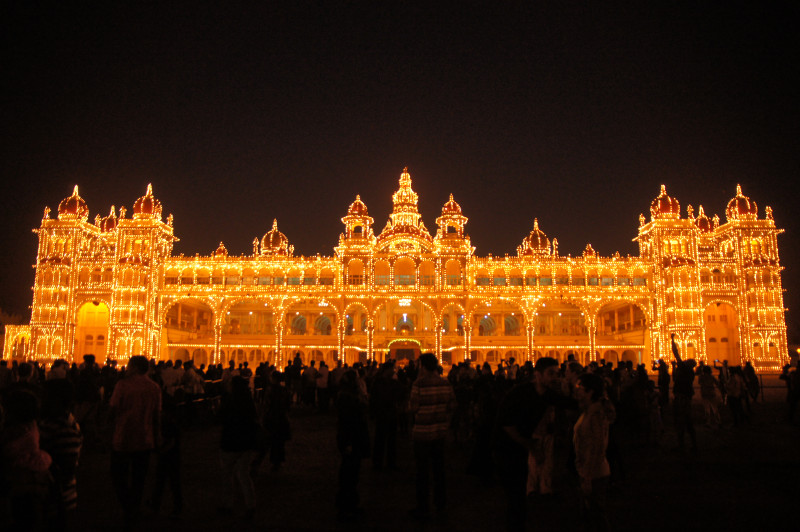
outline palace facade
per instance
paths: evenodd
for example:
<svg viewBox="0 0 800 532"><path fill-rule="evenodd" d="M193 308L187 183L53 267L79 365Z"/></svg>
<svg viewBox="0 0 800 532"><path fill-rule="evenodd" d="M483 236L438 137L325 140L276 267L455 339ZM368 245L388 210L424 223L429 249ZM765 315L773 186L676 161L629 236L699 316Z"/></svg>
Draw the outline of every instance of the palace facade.
<svg viewBox="0 0 800 532"><path fill-rule="evenodd" d="M392 199L394 208L384 228L376 235L366 205L357 196L341 220L344 227L332 256L298 257L275 221L261 240L254 240L252 254L231 257L221 242L214 254L174 257L173 216L162 218L162 206L150 187L134 204L130 218L124 207L89 222L89 209L77 190L61 202L55 219L47 208L39 228L31 324L7 327L3 356L49 361L58 358L80 361L85 354L124 361L136 354L201 363L242 361L284 364L298 352L306 360L347 361L413 357L426 350L436 353L444 364L467 360L494 364L514 356L519 361L550 355L564 361L570 354L583 363L600 359L648 364L660 358L671 361L670 334L676 334L684 356L709 361L751 362L759 370L776 370L789 359L777 237L784 230L776 228L770 206L759 219L757 205L738 188L727 206L725 223L689 206L682 217L679 202L662 190L650 205L650 220L640 214L638 231L639 257L600 256L588 245L580 257L563 256L535 221L513 256L476 256L465 229L467 219L452 196L443 206L434 235L423 224L409 173L404 171Z"/></svg>

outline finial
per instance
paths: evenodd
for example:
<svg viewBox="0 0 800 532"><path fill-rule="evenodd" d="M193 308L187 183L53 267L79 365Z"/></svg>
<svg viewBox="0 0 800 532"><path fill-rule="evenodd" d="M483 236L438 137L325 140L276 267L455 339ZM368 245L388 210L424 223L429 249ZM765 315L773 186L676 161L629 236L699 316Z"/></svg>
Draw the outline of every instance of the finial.
<svg viewBox="0 0 800 532"><path fill-rule="evenodd" d="M99 226L101 221L101 218L99 214L97 214L94 221L96 226Z"/></svg>
<svg viewBox="0 0 800 532"><path fill-rule="evenodd" d="M272 228L273 230L277 230L278 226L277 221L277 219L274 219Z"/></svg>
<svg viewBox="0 0 800 532"><path fill-rule="evenodd" d="M146 194L148 196L152 196L153 194L152 189L152 185L150 182L147 187Z"/></svg>
<svg viewBox="0 0 800 532"><path fill-rule="evenodd" d="M742 192L741 185L739 184L737 184L736 192L737 196L738 197L743 195Z"/></svg>
<svg viewBox="0 0 800 532"><path fill-rule="evenodd" d="M699 213L698 217L703 217L705 216L703 207L701 204L699 207Z"/></svg>
<svg viewBox="0 0 800 532"><path fill-rule="evenodd" d="M662 184L660 188L660 193L662 196L667 194L666 192L666 188L664 184Z"/></svg>
<svg viewBox="0 0 800 532"><path fill-rule="evenodd" d="M643 214L641 213L640 212L639 219L639 225L640 227L644 225L646 220Z"/></svg>
<svg viewBox="0 0 800 532"><path fill-rule="evenodd" d="M765 209L765 215L766 219L771 220L773 220L773 211L771 207L772 206L766 206Z"/></svg>
<svg viewBox="0 0 800 532"><path fill-rule="evenodd" d="M688 218L693 219L694 217L694 209L692 205L690 204L688 205L687 206L687 214Z"/></svg>
<svg viewBox="0 0 800 532"><path fill-rule="evenodd" d="M449 200L450 202L454 201L453 195L451 192L449 196Z"/></svg>
<svg viewBox="0 0 800 532"><path fill-rule="evenodd" d="M535 218L534 221L534 228L533 226L534 231L539 230L538 223L538 218Z"/></svg>
<svg viewBox="0 0 800 532"><path fill-rule="evenodd" d="M78 187L77 183L74 187L73 194L73 196L79 196Z"/></svg>
<svg viewBox="0 0 800 532"><path fill-rule="evenodd" d="M360 199L360 195L358 194L357 193L356 200L357 201L361 201Z"/></svg>
<svg viewBox="0 0 800 532"><path fill-rule="evenodd" d="M110 208L109 216L112 216L116 217L115 208L115 207L113 204Z"/></svg>
<svg viewBox="0 0 800 532"><path fill-rule="evenodd" d="M127 211L126 207L122 206L120 209L119 214L120 212L119 216L121 219L125 217Z"/></svg>
<svg viewBox="0 0 800 532"><path fill-rule="evenodd" d="M51 210L49 206L46 206L44 209L43 219L49 219Z"/></svg>
<svg viewBox="0 0 800 532"><path fill-rule="evenodd" d="M408 173L408 167L406 166L405 168L404 166L403 173Z"/></svg>

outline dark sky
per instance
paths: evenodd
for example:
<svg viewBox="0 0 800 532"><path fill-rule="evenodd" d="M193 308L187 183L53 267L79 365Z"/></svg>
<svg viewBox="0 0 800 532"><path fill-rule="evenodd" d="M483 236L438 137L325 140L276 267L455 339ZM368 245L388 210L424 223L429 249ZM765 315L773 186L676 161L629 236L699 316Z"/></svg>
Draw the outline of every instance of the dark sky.
<svg viewBox="0 0 800 532"><path fill-rule="evenodd" d="M655 8L652 2L609 3L527 2L517 8L472 3L386 3L282 2L249 10L198 6L196 2L142 3L105 2L41 9L7 2L2 13L2 142L0 158L5 200L0 260L0 309L28 314L38 225L45 205L54 209L77 183L92 212L106 215L111 204L131 206L151 181L166 213L174 213L178 253L210 253L222 239L232 254L251 253L253 237L264 235L275 217L299 254L331 254L343 226L338 222L357 193L366 202L378 233L387 220L400 172L408 165L426 225L433 230L442 205L452 192L470 221L466 227L479 254L513 254L537 217L544 232L559 239L561 254L579 254L589 241L603 255L638 253L631 239L662 182L679 201L721 215L738 182L760 208L772 205L777 225L787 230L779 239L788 307L798 308L797 191L800 109L794 77L798 68L798 4L699 6L674 2ZM790 339L798 342L797 311L789 315Z"/></svg>

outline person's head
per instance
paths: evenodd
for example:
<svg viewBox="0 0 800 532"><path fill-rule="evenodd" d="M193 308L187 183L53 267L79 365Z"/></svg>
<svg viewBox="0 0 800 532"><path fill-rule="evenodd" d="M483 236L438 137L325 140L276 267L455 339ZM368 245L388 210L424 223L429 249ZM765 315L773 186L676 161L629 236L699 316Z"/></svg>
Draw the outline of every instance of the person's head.
<svg viewBox="0 0 800 532"><path fill-rule="evenodd" d="M546 388L552 387L558 379L558 373L559 363L555 358L549 357L542 357L536 361L534 368L534 376L536 383Z"/></svg>
<svg viewBox="0 0 800 532"><path fill-rule="evenodd" d="M423 353L419 358L419 362L421 367L427 371L432 372L438 372L438 361L433 353Z"/></svg>
<svg viewBox="0 0 800 532"><path fill-rule="evenodd" d="M18 377L20 381L25 382L32 378L31 377L33 372L33 367L29 362L24 362L18 365Z"/></svg>
<svg viewBox="0 0 800 532"><path fill-rule="evenodd" d="M127 373L131 375L133 374L142 375L146 374L149 369L149 362L145 356L138 355L130 358L127 369Z"/></svg>
<svg viewBox="0 0 800 532"><path fill-rule="evenodd" d="M87 354L83 356L83 360L85 365L90 366L94 364L95 362L95 355L89 354Z"/></svg>
<svg viewBox="0 0 800 532"><path fill-rule="evenodd" d="M566 366L565 375L568 381L574 384L577 380L578 376L582 374L584 370L582 365L575 361L570 361Z"/></svg>
<svg viewBox="0 0 800 532"><path fill-rule="evenodd" d="M579 402L588 403L599 401L604 396L604 381L599 375L590 373L583 373L578 379L576 387L576 397Z"/></svg>
<svg viewBox="0 0 800 532"><path fill-rule="evenodd" d="M70 410L74 397L74 389L72 383L67 379L52 379L45 382L43 390L43 394L42 413L45 418L52 417L56 417L64 414Z"/></svg>

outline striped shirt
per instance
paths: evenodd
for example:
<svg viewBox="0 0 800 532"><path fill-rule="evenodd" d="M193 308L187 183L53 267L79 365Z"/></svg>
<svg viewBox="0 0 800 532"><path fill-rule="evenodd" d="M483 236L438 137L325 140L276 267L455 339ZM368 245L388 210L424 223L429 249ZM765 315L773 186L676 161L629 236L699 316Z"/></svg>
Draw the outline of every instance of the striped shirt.
<svg viewBox="0 0 800 532"><path fill-rule="evenodd" d="M413 384L410 397L410 411L416 415L412 435L414 441L426 441L437 440L446 438L451 415L455 407L455 398L452 387L447 380L438 375L420 376Z"/></svg>

